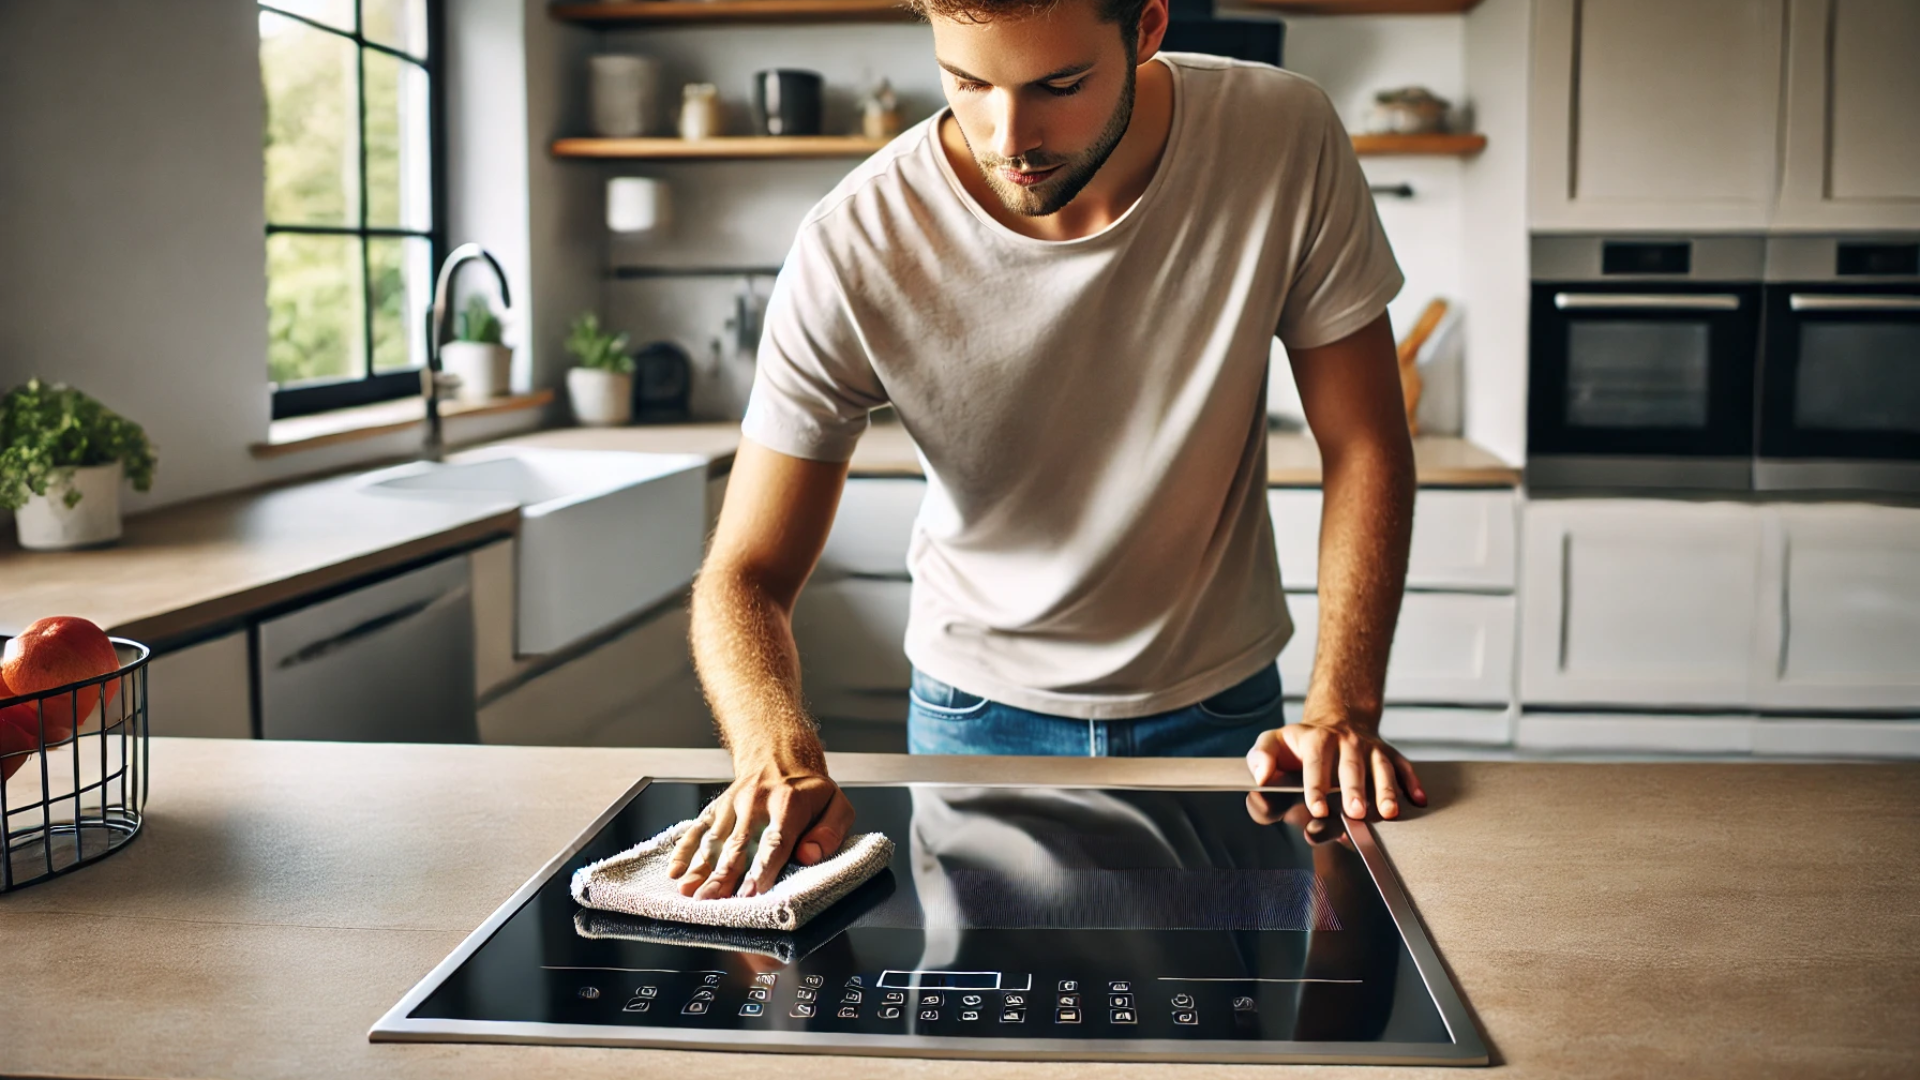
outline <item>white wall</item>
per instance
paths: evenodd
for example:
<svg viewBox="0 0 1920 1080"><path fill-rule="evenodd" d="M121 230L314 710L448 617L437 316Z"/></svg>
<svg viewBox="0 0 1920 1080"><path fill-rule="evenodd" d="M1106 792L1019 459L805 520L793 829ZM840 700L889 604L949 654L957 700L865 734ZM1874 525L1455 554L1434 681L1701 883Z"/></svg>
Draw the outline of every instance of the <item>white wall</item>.
<svg viewBox="0 0 1920 1080"><path fill-rule="evenodd" d="M36 375L77 385L144 426L161 456L154 492L128 502L134 508L245 485L260 475L247 445L265 438L270 408L267 380L261 89L256 7L233 0L97 0L88 4L0 2L0 392Z"/></svg>
<svg viewBox="0 0 1920 1080"><path fill-rule="evenodd" d="M1462 294L1467 303L1468 367L1465 410L1465 435L1512 464L1525 460L1530 265L1527 232L1527 145L1529 0L1485 0L1466 17L1466 64L1468 92L1479 130L1488 135L1488 149L1465 165L1464 176Z"/></svg>

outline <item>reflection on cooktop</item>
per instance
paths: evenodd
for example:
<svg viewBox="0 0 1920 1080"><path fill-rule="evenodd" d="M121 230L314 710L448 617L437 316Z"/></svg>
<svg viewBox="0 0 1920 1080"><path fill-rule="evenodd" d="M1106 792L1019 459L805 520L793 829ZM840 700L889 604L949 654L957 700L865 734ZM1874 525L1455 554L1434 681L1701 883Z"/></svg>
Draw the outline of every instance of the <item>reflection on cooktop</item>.
<svg viewBox="0 0 1920 1080"><path fill-rule="evenodd" d="M1485 1063L1481 1042L1364 823L1310 822L1296 793L1204 790L920 786L848 786L860 829L880 829L897 842L891 868L792 935L692 927L580 909L567 893L570 873L698 812L720 785L648 782L511 901L374 1028L374 1039L444 1039L1004 1058Z"/></svg>

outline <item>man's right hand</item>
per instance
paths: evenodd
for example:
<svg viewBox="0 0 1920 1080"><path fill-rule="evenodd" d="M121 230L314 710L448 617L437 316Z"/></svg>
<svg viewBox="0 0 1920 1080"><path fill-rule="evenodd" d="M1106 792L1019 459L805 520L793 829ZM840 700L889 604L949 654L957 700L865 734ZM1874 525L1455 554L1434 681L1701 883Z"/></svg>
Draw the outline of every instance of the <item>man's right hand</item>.
<svg viewBox="0 0 1920 1080"><path fill-rule="evenodd" d="M681 893L699 899L754 896L769 889L790 857L805 865L813 865L837 852L854 822L853 807L821 766L766 764L742 768L727 789L704 809L693 828L675 845L668 875L678 881Z"/></svg>

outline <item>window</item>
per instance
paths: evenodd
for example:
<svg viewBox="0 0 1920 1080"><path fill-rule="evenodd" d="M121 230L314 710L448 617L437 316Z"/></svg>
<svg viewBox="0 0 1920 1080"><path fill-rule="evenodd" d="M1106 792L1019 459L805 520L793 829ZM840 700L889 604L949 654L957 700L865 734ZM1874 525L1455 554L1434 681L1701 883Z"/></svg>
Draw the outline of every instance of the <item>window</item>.
<svg viewBox="0 0 1920 1080"><path fill-rule="evenodd" d="M438 0L279 0L259 4L260 59L266 106L264 141L269 337L267 362L275 419L419 393L419 369L424 366L433 270L442 246L442 194L436 97Z"/></svg>

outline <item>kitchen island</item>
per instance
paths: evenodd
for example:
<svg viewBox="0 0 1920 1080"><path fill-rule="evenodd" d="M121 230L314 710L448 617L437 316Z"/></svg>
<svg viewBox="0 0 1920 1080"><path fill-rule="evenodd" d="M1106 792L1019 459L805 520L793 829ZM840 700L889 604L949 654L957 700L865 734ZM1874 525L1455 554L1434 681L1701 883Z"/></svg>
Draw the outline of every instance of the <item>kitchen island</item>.
<svg viewBox="0 0 1920 1080"><path fill-rule="evenodd" d="M639 776L721 776L727 761L718 751L384 745L155 739L147 831L125 851L79 873L0 898L0 985L6 988L0 1074L83 1077L634 1077L1057 1076L1059 1064L820 1058L674 1051L368 1043L367 1028ZM1920 766L1627 765L1422 763L1435 808L1377 830L1431 936L1478 1020L1496 1062L1514 1075L1909 1075L1920 1055L1920 927L1913 887L1920 874ZM1130 784L1237 784L1245 771L1237 760L970 759L843 755L831 761L841 779ZM1074 1077L1247 1076L1248 1066L1071 1065ZM1274 1076L1399 1075L1402 1069L1287 1067Z"/></svg>

